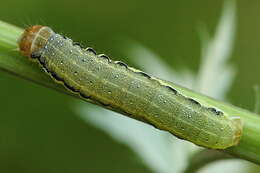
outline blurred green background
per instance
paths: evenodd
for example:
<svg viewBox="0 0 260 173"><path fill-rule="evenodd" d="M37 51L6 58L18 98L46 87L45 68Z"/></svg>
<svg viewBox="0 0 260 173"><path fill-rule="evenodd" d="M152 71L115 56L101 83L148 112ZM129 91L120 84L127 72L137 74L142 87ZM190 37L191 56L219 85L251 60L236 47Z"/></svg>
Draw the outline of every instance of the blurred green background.
<svg viewBox="0 0 260 173"><path fill-rule="evenodd" d="M50 26L55 30L96 49L100 53L105 53L114 59L128 61L129 57L125 57L120 46L122 38L129 38L139 42L152 50L160 56L175 69L188 68L196 73L201 55L200 46L199 29L206 26L210 33L213 33L220 16L224 1L213 1L203 0L195 1L169 0L165 1L133 0L126 0L122 1L112 0L108 1L102 0L89 1L47 0L38 1L34 0L9 0L0 2L0 20L24 27L37 24L42 24ZM22 173L39 172L64 172L68 173L77 172L150 172L128 147L114 141L104 133L85 123L74 113L72 107L75 99L17 78L0 71L0 172L18 172ZM260 40L260 23L259 19L260 13L260 1L255 0L247 1L238 0L237 5L237 28L235 46L231 61L237 69L237 75L234 83L227 97L231 103L253 111L254 101L253 85L260 84L259 74L260 52L259 46Z"/></svg>

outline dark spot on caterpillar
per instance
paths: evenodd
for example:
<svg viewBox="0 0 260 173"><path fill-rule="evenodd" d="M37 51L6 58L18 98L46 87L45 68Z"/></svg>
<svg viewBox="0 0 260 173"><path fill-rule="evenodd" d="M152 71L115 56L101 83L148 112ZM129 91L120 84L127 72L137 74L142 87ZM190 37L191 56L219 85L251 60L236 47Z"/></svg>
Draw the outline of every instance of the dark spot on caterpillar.
<svg viewBox="0 0 260 173"><path fill-rule="evenodd" d="M39 58L40 58L40 54L34 53L32 53L30 57L34 59Z"/></svg>
<svg viewBox="0 0 260 173"><path fill-rule="evenodd" d="M69 38L63 35L61 36L65 39L67 39Z"/></svg>
<svg viewBox="0 0 260 173"><path fill-rule="evenodd" d="M169 86L164 86L169 89L175 94L179 93L173 88Z"/></svg>
<svg viewBox="0 0 260 173"><path fill-rule="evenodd" d="M43 65L42 64L42 68L46 73L50 73L50 71Z"/></svg>
<svg viewBox="0 0 260 173"><path fill-rule="evenodd" d="M191 98L188 98L189 101L197 105L201 106L201 104L197 101Z"/></svg>
<svg viewBox="0 0 260 173"><path fill-rule="evenodd" d="M110 58L106 55L105 54L102 54L98 55L98 56L107 60L109 61L107 62L111 62Z"/></svg>
<svg viewBox="0 0 260 173"><path fill-rule="evenodd" d="M45 58L41 56L40 56L37 58L39 62L42 66L43 69L48 73L50 73L50 71L47 67L45 62Z"/></svg>
<svg viewBox="0 0 260 173"><path fill-rule="evenodd" d="M50 72L51 76L58 81L62 81L64 80L60 77L54 72Z"/></svg>
<svg viewBox="0 0 260 173"><path fill-rule="evenodd" d="M74 92L78 92L78 90L77 90L73 87L69 85L65 82L64 81L64 86L70 90Z"/></svg>
<svg viewBox="0 0 260 173"><path fill-rule="evenodd" d="M82 43L76 42L72 42L72 45L75 46L80 46L78 47L82 48L84 47L80 44Z"/></svg>
<svg viewBox="0 0 260 173"><path fill-rule="evenodd" d="M86 52L87 51L94 54L95 55L97 55L96 51L92 48L88 47L90 48L86 48Z"/></svg>
<svg viewBox="0 0 260 173"><path fill-rule="evenodd" d="M115 63L121 66L125 66L123 67L128 68L128 65L121 61L115 61Z"/></svg>
<svg viewBox="0 0 260 173"><path fill-rule="evenodd" d="M222 115L224 114L220 111L219 111L214 108L210 108L212 107L208 108L207 109L217 115Z"/></svg>
<svg viewBox="0 0 260 173"><path fill-rule="evenodd" d="M224 113L220 111L215 112L218 114L216 115L222 115L220 116L224 115Z"/></svg>
<svg viewBox="0 0 260 173"><path fill-rule="evenodd" d="M86 99L90 99L91 97L90 96L86 96L86 95L80 92L80 94L79 92L80 96Z"/></svg>
<svg viewBox="0 0 260 173"><path fill-rule="evenodd" d="M40 57L39 55L38 60L42 66L46 67L45 64L45 58L41 56Z"/></svg>
<svg viewBox="0 0 260 173"><path fill-rule="evenodd" d="M211 108L207 108L208 110L216 114L217 110L215 108L209 107Z"/></svg>
<svg viewBox="0 0 260 173"><path fill-rule="evenodd" d="M141 72L136 72L137 74L141 74L143 76L148 78L149 80L151 77L151 76L144 72L140 71Z"/></svg>

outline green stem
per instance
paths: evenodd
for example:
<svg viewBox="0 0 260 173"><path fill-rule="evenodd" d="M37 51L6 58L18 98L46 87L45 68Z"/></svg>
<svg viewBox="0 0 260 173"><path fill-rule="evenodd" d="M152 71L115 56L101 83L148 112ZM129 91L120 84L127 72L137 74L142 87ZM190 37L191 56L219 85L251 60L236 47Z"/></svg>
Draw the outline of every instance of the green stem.
<svg viewBox="0 0 260 173"><path fill-rule="evenodd" d="M65 89L60 85L52 81L52 79L48 75L44 74L40 68L36 65L27 60L25 57L21 56L17 50L17 42L23 30L14 26L0 21L0 69L1 69L17 76L37 83L46 87L49 87L70 95L73 95ZM243 133L242 138L238 146L232 147L223 151L231 154L237 157L241 158L260 164L260 116L248 111L231 105L226 103L221 102L206 96L200 94L180 86L176 85L174 86L188 97L196 98L200 102L205 105L211 107L216 107L222 110L230 116L238 116L242 118L243 124Z"/></svg>

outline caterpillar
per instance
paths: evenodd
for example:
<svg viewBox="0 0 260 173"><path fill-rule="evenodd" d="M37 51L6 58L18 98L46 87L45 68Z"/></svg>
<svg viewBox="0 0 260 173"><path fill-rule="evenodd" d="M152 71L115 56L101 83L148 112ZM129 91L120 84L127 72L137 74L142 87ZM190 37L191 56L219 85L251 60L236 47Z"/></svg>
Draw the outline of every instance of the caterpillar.
<svg viewBox="0 0 260 173"><path fill-rule="evenodd" d="M35 61L57 82L63 85L70 91L86 101L99 105L103 107L123 114L130 117L147 123L159 129L167 131L181 139L184 139L203 147L214 149L224 149L238 144L242 134L242 124L240 118L229 117L223 112L212 107L206 107L194 99L186 96L176 89L170 83L152 76L144 72L131 67L120 61L112 61L109 57L104 54L98 55L93 48L83 48L79 43L75 42L68 38L54 32L50 27L38 25L29 27L25 30L18 42L20 51L22 55L29 57L30 60Z"/></svg>

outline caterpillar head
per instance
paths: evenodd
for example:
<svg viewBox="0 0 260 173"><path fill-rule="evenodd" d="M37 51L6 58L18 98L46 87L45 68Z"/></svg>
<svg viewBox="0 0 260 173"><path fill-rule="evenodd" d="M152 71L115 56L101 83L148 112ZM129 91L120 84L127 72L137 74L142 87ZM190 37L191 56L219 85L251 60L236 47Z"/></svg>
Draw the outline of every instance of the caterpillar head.
<svg viewBox="0 0 260 173"><path fill-rule="evenodd" d="M33 58L35 57L33 55L41 50L46 44L49 38L53 32L49 27L38 25L34 25L36 26L32 26L26 29L18 41L19 47L19 49L22 55Z"/></svg>

